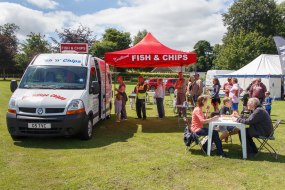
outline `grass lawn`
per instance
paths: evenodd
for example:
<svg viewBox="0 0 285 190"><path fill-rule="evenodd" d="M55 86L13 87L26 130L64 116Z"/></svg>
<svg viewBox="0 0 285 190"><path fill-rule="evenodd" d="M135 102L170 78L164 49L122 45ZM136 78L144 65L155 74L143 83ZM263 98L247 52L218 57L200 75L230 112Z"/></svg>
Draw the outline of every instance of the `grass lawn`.
<svg viewBox="0 0 285 190"><path fill-rule="evenodd" d="M225 150L231 158L220 158L216 156L205 156L197 145L192 151L185 154L185 147L182 139L183 127L178 127L178 121L170 106L166 106L166 117L163 121L157 119L156 107L152 105L147 105L147 120L136 120L135 110L131 110L129 102L127 104L128 120L120 123L115 123L115 115L109 120L100 122L95 129L93 139L89 141L82 141L75 138L27 138L22 141L13 142L6 128L6 113L8 101L11 95L8 82L0 81L0 189L180 189L281 189L285 188L285 131L282 123L276 132L276 140L271 143L276 149L279 154L278 160L274 160L268 153L263 152L255 159L243 160L241 147L237 135L233 136L233 145L223 144ZM285 101L274 101L272 112L272 118L274 122L279 118L284 119ZM133 90L133 86L127 86L128 91Z"/></svg>

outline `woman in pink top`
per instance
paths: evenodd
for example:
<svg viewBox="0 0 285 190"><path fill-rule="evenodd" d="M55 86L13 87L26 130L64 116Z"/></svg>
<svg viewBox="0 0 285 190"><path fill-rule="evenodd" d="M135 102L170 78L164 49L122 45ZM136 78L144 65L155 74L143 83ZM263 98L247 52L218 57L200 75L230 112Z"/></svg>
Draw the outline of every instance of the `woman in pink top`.
<svg viewBox="0 0 285 190"><path fill-rule="evenodd" d="M208 128L204 128L202 124L206 124L216 120L220 117L219 116L215 116L211 118L207 119L208 116L209 106L206 107L207 104L207 99L209 99L205 96L199 96L197 102L196 106L193 111L192 114L191 131L196 133L199 136L207 136L208 134ZM225 157L225 155L223 151L222 144L217 131L215 130L214 129L212 136L213 141L215 144L217 148L217 154L220 156ZM203 150L207 150L207 144L206 142L203 146ZM203 109L205 106L206 108L206 112L204 116Z"/></svg>

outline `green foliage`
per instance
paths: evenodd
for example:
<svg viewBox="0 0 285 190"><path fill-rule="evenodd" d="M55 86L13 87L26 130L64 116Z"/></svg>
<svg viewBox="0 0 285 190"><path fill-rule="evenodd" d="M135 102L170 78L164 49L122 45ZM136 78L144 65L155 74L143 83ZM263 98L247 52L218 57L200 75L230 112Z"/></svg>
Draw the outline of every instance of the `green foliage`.
<svg viewBox="0 0 285 190"><path fill-rule="evenodd" d="M247 33L256 31L262 35L267 37L279 33L278 29L280 24L284 26L284 22L277 8L275 0L240 0L234 2L234 4L230 7L228 13L223 14L223 20L226 27L227 25L228 32L229 34L233 33L237 34L244 30Z"/></svg>
<svg viewBox="0 0 285 190"><path fill-rule="evenodd" d="M124 77L122 78L127 81L136 82L138 81L138 76L142 75L145 78L143 79L154 78L178 78L178 74L176 73L161 73L143 72L114 72L112 75L114 80L116 76L120 75ZM186 74L184 74L184 77L188 78L188 75Z"/></svg>
<svg viewBox="0 0 285 190"><path fill-rule="evenodd" d="M25 69L30 62L34 57L35 56L40 53L46 53L51 52L51 47L49 43L44 39L45 37L45 35L41 35L40 33L37 34L33 33L29 33L31 34L27 35L27 39L21 44L21 53L18 53L15 58L16 62L17 62L17 66L23 70Z"/></svg>
<svg viewBox="0 0 285 190"><path fill-rule="evenodd" d="M121 50L129 48L132 41L130 37L130 33L128 32L121 32L113 28L108 28L110 29L106 29L102 39L101 41L96 41L92 46L90 50L90 53L98 57L103 58L105 53L114 51Z"/></svg>
<svg viewBox="0 0 285 190"><path fill-rule="evenodd" d="M214 64L213 68L218 69L238 69L245 65L261 54L276 54L276 48L272 37L276 35L285 35L285 25L284 21L285 11L285 4L276 5L276 1L272 0L240 0L234 2L232 6L230 7L228 12L223 15L223 19L225 26L227 26L228 31L223 39L223 45L217 46L214 49Z"/></svg>
<svg viewBox="0 0 285 190"><path fill-rule="evenodd" d="M143 31L139 31L135 37L134 37L133 41L133 45L135 45L141 41L147 34L147 30L145 28Z"/></svg>
<svg viewBox="0 0 285 190"><path fill-rule="evenodd" d="M194 46L194 49L197 55L197 61L195 65L196 69L196 71L202 72L206 72L206 71L211 69L213 61L213 48L208 41L203 40L199 40Z"/></svg>
<svg viewBox="0 0 285 190"><path fill-rule="evenodd" d="M242 67L247 64L255 58L261 54L266 53L270 54L271 53L275 53L276 49L272 38L267 38L261 35L256 32L246 33L245 31L241 31L239 34L235 34L228 36L225 40L225 44L218 48L219 53L214 61L215 69L221 69L236 70Z"/></svg>
<svg viewBox="0 0 285 190"><path fill-rule="evenodd" d="M62 32L61 32L58 30L56 30L56 32L60 40L60 41L52 37L50 38L54 41L53 42L57 44L57 48L56 46L55 49L59 50L59 47L60 43L87 43L90 48L92 44L93 44L95 40L95 36L94 36L92 31L88 27L80 25L79 27L75 29L69 28L64 28Z"/></svg>
<svg viewBox="0 0 285 190"><path fill-rule="evenodd" d="M14 61L14 57L17 51L17 47L18 43L16 35L16 33L19 29L20 28L16 25L11 23L7 23L1 26L0 27L0 69L1 69L5 80L6 70L6 69L11 68L9 69L13 68L15 62Z"/></svg>

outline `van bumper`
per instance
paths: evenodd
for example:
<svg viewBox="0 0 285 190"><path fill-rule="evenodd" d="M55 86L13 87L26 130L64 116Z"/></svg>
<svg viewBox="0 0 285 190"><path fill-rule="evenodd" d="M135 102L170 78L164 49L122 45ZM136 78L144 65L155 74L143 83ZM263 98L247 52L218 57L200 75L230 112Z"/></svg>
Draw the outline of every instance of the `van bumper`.
<svg viewBox="0 0 285 190"><path fill-rule="evenodd" d="M11 136L72 136L81 132L82 128L88 124L88 116L84 113L69 115L45 116L28 116L24 115L14 114L7 112L6 117L7 127L9 132ZM28 128L28 123L47 123L51 124L51 128L47 129L42 129Z"/></svg>

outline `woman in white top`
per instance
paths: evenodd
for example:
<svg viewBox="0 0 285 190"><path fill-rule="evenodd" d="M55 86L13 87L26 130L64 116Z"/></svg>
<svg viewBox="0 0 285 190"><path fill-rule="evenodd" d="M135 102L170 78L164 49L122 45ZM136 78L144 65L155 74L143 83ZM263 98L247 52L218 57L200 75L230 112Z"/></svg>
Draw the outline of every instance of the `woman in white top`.
<svg viewBox="0 0 285 190"><path fill-rule="evenodd" d="M162 79L158 79L157 84L158 84L154 95L154 98L156 98L157 109L158 111L159 118L163 118L165 115L163 101L165 94L165 90L163 85L163 81Z"/></svg>

